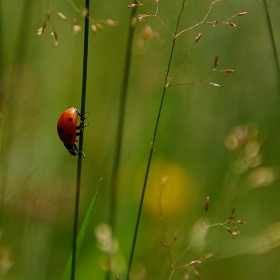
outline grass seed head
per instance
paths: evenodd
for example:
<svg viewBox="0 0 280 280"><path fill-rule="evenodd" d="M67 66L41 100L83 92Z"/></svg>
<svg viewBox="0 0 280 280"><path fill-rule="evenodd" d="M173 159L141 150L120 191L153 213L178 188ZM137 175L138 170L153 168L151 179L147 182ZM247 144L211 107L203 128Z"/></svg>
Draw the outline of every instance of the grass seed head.
<svg viewBox="0 0 280 280"><path fill-rule="evenodd" d="M106 22L107 25L111 26L115 26L119 24L118 22L111 19L107 19Z"/></svg>
<svg viewBox="0 0 280 280"><path fill-rule="evenodd" d="M202 34L200 33L196 36L195 41L196 42L198 42L200 39Z"/></svg>
<svg viewBox="0 0 280 280"><path fill-rule="evenodd" d="M58 39L57 34L55 30L54 29L51 33L51 34L54 39L54 44L57 45L58 45Z"/></svg>
<svg viewBox="0 0 280 280"><path fill-rule="evenodd" d="M82 16L85 17L87 17L89 12L88 9L84 9L82 12Z"/></svg>
<svg viewBox="0 0 280 280"><path fill-rule="evenodd" d="M91 29L94 35L96 35L98 31L96 26L97 25L93 24L91 25Z"/></svg>
<svg viewBox="0 0 280 280"><path fill-rule="evenodd" d="M58 12L58 14L59 18L65 21L67 21L68 20L66 16L60 12Z"/></svg>
<svg viewBox="0 0 280 280"><path fill-rule="evenodd" d="M178 236L178 232L175 232L174 235L173 239L174 237L174 241L176 241Z"/></svg>
<svg viewBox="0 0 280 280"><path fill-rule="evenodd" d="M247 14L247 12L240 12L236 15L238 16L242 16Z"/></svg>
<svg viewBox="0 0 280 280"><path fill-rule="evenodd" d="M206 260L212 257L214 255L212 253L208 253L202 257L204 258L202 259Z"/></svg>
<svg viewBox="0 0 280 280"><path fill-rule="evenodd" d="M133 3L135 4L131 4L126 7L132 9L130 8L135 8L139 5L137 4Z"/></svg>
<svg viewBox="0 0 280 280"><path fill-rule="evenodd" d="M98 30L102 31L104 28L100 23L97 23L95 24Z"/></svg>
<svg viewBox="0 0 280 280"><path fill-rule="evenodd" d="M142 39L146 40L148 39L153 38L154 34L150 26L149 25L145 25L142 32Z"/></svg>
<svg viewBox="0 0 280 280"><path fill-rule="evenodd" d="M46 25L46 21L45 21L42 26L42 27L37 30L37 35L41 36L42 35L45 33Z"/></svg>
<svg viewBox="0 0 280 280"><path fill-rule="evenodd" d="M209 196L207 196L205 204L205 211L209 211L208 210L210 204L210 200Z"/></svg>

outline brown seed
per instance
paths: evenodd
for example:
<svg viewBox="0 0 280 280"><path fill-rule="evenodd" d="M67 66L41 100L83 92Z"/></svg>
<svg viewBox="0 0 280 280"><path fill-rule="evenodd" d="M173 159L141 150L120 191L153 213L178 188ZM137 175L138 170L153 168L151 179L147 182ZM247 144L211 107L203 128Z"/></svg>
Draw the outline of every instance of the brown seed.
<svg viewBox="0 0 280 280"><path fill-rule="evenodd" d="M135 18L134 16L131 20L131 28L134 28L136 24L137 20L136 16Z"/></svg>
<svg viewBox="0 0 280 280"><path fill-rule="evenodd" d="M102 31L104 29L102 25L98 23L95 24L98 30Z"/></svg>
<svg viewBox="0 0 280 280"><path fill-rule="evenodd" d="M191 265L195 265L203 263L199 260L193 260L195 261L191 261L190 264Z"/></svg>
<svg viewBox="0 0 280 280"><path fill-rule="evenodd" d="M54 29L51 33L51 34L54 39L54 41L55 45L58 45L58 39L57 34L55 30Z"/></svg>
<svg viewBox="0 0 280 280"><path fill-rule="evenodd" d="M227 228L227 230L232 236L233 234L233 233L231 229L229 228Z"/></svg>
<svg viewBox="0 0 280 280"><path fill-rule="evenodd" d="M167 244L166 244L162 241L159 242L166 248L168 247Z"/></svg>
<svg viewBox="0 0 280 280"><path fill-rule="evenodd" d="M150 26L148 25L146 25L143 29L142 33L142 37L144 40L152 38L154 35L152 30Z"/></svg>
<svg viewBox="0 0 280 280"><path fill-rule="evenodd" d="M214 63L214 68L217 68L218 64L218 56L216 56Z"/></svg>
<svg viewBox="0 0 280 280"><path fill-rule="evenodd" d="M206 199L205 206L205 211L209 211L208 210L210 204L210 200L209 195Z"/></svg>
<svg viewBox="0 0 280 280"><path fill-rule="evenodd" d="M231 25L233 27L237 27L237 25L235 23L231 22L228 24Z"/></svg>
<svg viewBox="0 0 280 280"><path fill-rule="evenodd" d="M128 8L135 8L139 5L137 4L131 4L126 7Z"/></svg>
<svg viewBox="0 0 280 280"><path fill-rule="evenodd" d="M201 33L200 33L196 36L195 41L196 42L198 42L199 41L201 37Z"/></svg>
<svg viewBox="0 0 280 280"><path fill-rule="evenodd" d="M204 261L205 260L206 260L212 257L214 255L211 253L209 253L203 256Z"/></svg>
<svg viewBox="0 0 280 280"><path fill-rule="evenodd" d="M147 17L147 14L140 14L139 13L138 18L141 22L142 19Z"/></svg>
<svg viewBox="0 0 280 280"><path fill-rule="evenodd" d="M82 12L82 16L85 17L88 15L88 9L84 9Z"/></svg>
<svg viewBox="0 0 280 280"><path fill-rule="evenodd" d="M93 23L91 26L91 29L94 35L96 35L98 31L97 32L97 28Z"/></svg>
<svg viewBox="0 0 280 280"><path fill-rule="evenodd" d="M46 17L48 21L50 20L51 14L50 10L47 10L47 16Z"/></svg>
<svg viewBox="0 0 280 280"><path fill-rule="evenodd" d="M241 16L246 15L248 13L246 12L240 12L236 15Z"/></svg>
<svg viewBox="0 0 280 280"><path fill-rule="evenodd" d="M201 278L199 272L196 270L194 270L194 272L198 280L202 279Z"/></svg>
<svg viewBox="0 0 280 280"><path fill-rule="evenodd" d="M58 15L62 20L67 21L68 20L66 16L60 12L58 12Z"/></svg>
<svg viewBox="0 0 280 280"><path fill-rule="evenodd" d="M118 22L111 19L107 19L106 21L107 25L114 26L118 25L119 23Z"/></svg>

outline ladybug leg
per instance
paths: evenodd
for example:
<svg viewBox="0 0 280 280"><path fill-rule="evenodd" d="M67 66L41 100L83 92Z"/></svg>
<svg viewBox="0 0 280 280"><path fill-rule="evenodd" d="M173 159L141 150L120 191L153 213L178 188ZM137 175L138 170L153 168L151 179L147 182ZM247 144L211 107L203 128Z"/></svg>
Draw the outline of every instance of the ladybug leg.
<svg viewBox="0 0 280 280"><path fill-rule="evenodd" d="M86 127L90 125L88 124L83 124L85 125L80 124L80 125L76 127L76 130L81 130Z"/></svg>
<svg viewBox="0 0 280 280"><path fill-rule="evenodd" d="M76 135L79 136L81 132L85 127L89 126L89 124L83 124L81 123L80 125L76 127L77 132Z"/></svg>
<svg viewBox="0 0 280 280"><path fill-rule="evenodd" d="M85 120L86 119L88 118L84 116L87 114L89 114L89 112L85 112L83 117L79 111L77 111L78 115L81 117L81 121Z"/></svg>
<svg viewBox="0 0 280 280"><path fill-rule="evenodd" d="M67 149L69 153L73 156L79 155L78 154L78 149L75 144L73 145L65 144L64 142L64 145Z"/></svg>
<svg viewBox="0 0 280 280"><path fill-rule="evenodd" d="M75 145L77 144L71 145L69 145L64 143L64 145L67 149L69 153L73 156L77 156L78 154L82 154L82 155L85 159L85 155L84 152L80 151L79 150L77 146Z"/></svg>
<svg viewBox="0 0 280 280"><path fill-rule="evenodd" d="M85 159L85 155L83 151L79 151L78 146L77 148L76 144L74 144L73 147L75 150L77 154L82 154L82 155Z"/></svg>

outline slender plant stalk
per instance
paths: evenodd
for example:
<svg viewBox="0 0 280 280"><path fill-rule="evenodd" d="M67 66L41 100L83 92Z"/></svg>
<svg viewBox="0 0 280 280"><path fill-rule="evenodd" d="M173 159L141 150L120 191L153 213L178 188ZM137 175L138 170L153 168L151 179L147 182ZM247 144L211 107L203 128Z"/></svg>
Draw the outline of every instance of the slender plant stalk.
<svg viewBox="0 0 280 280"><path fill-rule="evenodd" d="M128 86L130 69L131 61L131 54L134 28L130 28L127 41L126 52L126 56L124 69L123 80L121 95L119 110L118 124L117 131L117 139L116 144L115 153L112 176L113 176L113 186L111 196L111 208L109 221L112 228L114 227L114 221L115 217L114 217L116 202L116 190L118 181L118 177L120 157L121 152L122 140L123 128L127 96L127 90ZM135 16L136 9L132 9L131 19Z"/></svg>
<svg viewBox="0 0 280 280"><path fill-rule="evenodd" d="M74 221L73 234L72 257L72 263L71 280L75 280L76 257L78 229L79 207L80 195L81 179L82 165L82 161L83 157L81 153L78 154L77 174L76 189L75 206ZM88 52L88 44L89 22L88 17L85 17L84 41L83 61L82 86L81 101L81 105L80 110L82 118L85 113L86 94L87 76ZM83 129L81 129L79 139L79 150L83 152ZM85 0L85 7L88 12L89 17L89 8L90 0Z"/></svg>
<svg viewBox="0 0 280 280"><path fill-rule="evenodd" d="M27 35L30 33L32 20L31 19L32 15L28 12L35 3L31 0L25 0L23 3L20 22L15 44L14 60L12 64L12 68L10 72L13 73L13 83L6 87L3 76L5 64L4 61L5 60L3 48L1 47L0 56L0 110L3 115L1 119L1 145L0 149L1 165L0 194L0 223L2 228L4 206L6 194L6 188L9 176L10 164L9 153L12 148L16 136L14 131L15 122L11 122L10 119L15 119L18 112L17 108L19 105L18 99L19 80L23 79L25 74L23 66L27 59L27 52L30 47L26 41ZM1 30L0 31L0 46L3 46L1 41L3 40ZM0 9L2 13L1 2L0 0ZM0 29L2 29L2 21L1 23ZM3 19L3 13L0 18Z"/></svg>
<svg viewBox="0 0 280 280"><path fill-rule="evenodd" d="M277 50L277 45L275 41L275 37L274 34L271 20L270 13L268 5L267 0L264 0L264 4L267 18L268 23L269 31L270 36L273 47L273 53L277 64L278 72L278 76L280 76L280 65L279 56Z"/></svg>
<svg viewBox="0 0 280 280"><path fill-rule="evenodd" d="M145 194L147 184L150 168L151 163L153 155L154 147L155 146L158 129L159 124L162 111L166 93L167 86L164 86L162 94L161 100L157 117L154 133L151 144L150 152L147 165L144 181L143 186L140 203L134 235L130 257L128 267L127 279L129 279L129 276L134 255L136 242L138 233L141 216L142 212L142 208ZM168 64L166 73L165 82L168 80L170 69L171 64L174 52L175 45L176 43L176 36L175 38L174 36L172 45ZM185 0L183 0L181 10L178 16L175 32L174 34L177 34L180 22L181 16L184 10L185 2Z"/></svg>
<svg viewBox="0 0 280 280"><path fill-rule="evenodd" d="M124 69L123 80L120 103L119 108L119 112L117 132L117 139L116 143L114 160L112 172L113 183L112 184L110 204L110 210L109 223L114 232L115 218L115 211L117 204L117 190L119 171L120 153L121 155L122 140L123 128L125 113L127 96L127 92L129 77L131 61L131 53L133 40L134 28L129 28L126 50L126 56ZM137 9L132 9L132 11L129 24L131 24L131 20L135 15ZM109 280L111 276L111 272L109 270L106 274L105 279ZM112 257L110 256L107 257L110 258ZM108 258L108 262L110 261Z"/></svg>

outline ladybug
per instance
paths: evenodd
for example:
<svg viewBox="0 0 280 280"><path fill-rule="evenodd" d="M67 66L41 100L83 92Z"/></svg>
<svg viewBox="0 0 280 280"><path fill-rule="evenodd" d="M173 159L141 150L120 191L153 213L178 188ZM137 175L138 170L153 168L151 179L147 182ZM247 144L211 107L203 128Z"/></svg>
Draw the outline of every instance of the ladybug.
<svg viewBox="0 0 280 280"><path fill-rule="evenodd" d="M75 143L77 142L77 136L79 136L82 129L89 125L83 125L83 120L87 118L81 116L80 111L76 108L72 107L63 112L58 121L57 126L57 130L59 137L70 154L74 156L81 154L85 157L85 154L81 151L79 151L79 150ZM78 116L80 116L81 117L80 122L80 123L77 127Z"/></svg>

